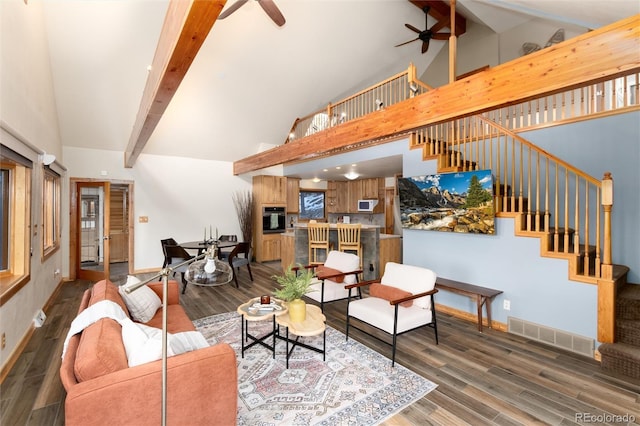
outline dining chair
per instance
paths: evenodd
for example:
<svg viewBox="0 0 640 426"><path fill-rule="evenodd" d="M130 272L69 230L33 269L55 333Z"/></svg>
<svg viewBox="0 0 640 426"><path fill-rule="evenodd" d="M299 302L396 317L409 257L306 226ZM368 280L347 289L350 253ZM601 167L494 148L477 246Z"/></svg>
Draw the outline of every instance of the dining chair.
<svg viewBox="0 0 640 426"><path fill-rule="evenodd" d="M221 260L227 260L230 254L233 250L233 247L219 247L218 250L218 258ZM219 239L217 240L220 242L236 242L237 240L237 235L233 234L229 234L231 235L220 235Z"/></svg>
<svg viewBox="0 0 640 426"><path fill-rule="evenodd" d="M187 270L189 265L176 266L186 261L193 258L194 256L188 253L182 246L175 244L163 244L163 249L165 260L164 268L172 268L174 277L176 272L181 274L181 280L183 284L183 288L182 293L184 294L186 290L187 284L185 277L185 273Z"/></svg>
<svg viewBox="0 0 640 426"><path fill-rule="evenodd" d="M247 266L251 281L253 282L252 272L250 266L252 253L251 244L248 242L239 242L233 249L229 255L228 261L233 270L233 277L235 281L236 287L239 288L239 285L237 277L240 267L245 265Z"/></svg>
<svg viewBox="0 0 640 426"><path fill-rule="evenodd" d="M329 239L329 223L320 223L308 222L308 243L309 257L308 264L312 265L323 264L328 255L330 250Z"/></svg>
<svg viewBox="0 0 640 426"><path fill-rule="evenodd" d="M169 261L167 257L165 249L165 245L178 245L177 241L175 239L171 238L166 238L168 239L161 239L161 242L162 250L164 258L163 265L162 267L165 268L169 263Z"/></svg>

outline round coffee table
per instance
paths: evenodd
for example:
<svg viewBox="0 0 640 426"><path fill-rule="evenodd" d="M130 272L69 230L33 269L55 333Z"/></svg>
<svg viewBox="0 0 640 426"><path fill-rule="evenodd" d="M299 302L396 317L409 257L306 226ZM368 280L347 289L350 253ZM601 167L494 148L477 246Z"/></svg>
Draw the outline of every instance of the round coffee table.
<svg viewBox="0 0 640 426"><path fill-rule="evenodd" d="M241 326L242 332L241 351L242 359L244 356L244 351L257 344L260 344L273 352L273 357L275 360L276 336L276 317L287 314L287 305L282 301L271 297L271 309L260 308L260 297L256 297L241 305L237 308L237 312L241 315ZM272 331L260 337L255 336L250 334L248 330L248 323L268 320L272 318ZM270 337L273 339L271 346L264 341ZM249 339L252 343L245 344Z"/></svg>
<svg viewBox="0 0 640 426"><path fill-rule="evenodd" d="M286 327L286 337L279 336L279 326L278 329L278 337L286 341L286 368L289 368L289 357L297 345L322 354L325 362L326 349L326 317L318 306L306 304L306 319L302 322L292 322L288 313L286 313L274 317L276 322L280 326ZM318 334L323 333L323 344L321 349L303 343L299 341L300 337L320 335ZM295 340L289 339L289 332L297 336ZM293 344L289 351L289 343Z"/></svg>

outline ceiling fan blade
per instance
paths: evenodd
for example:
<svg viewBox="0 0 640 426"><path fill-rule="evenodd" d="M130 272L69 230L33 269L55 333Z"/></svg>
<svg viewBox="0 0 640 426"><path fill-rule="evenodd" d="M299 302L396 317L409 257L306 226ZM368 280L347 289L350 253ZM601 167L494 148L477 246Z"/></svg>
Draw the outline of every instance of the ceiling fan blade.
<svg viewBox="0 0 640 426"><path fill-rule="evenodd" d="M413 26L409 24L405 24L405 28L406 27L411 30L419 34L420 32L421 34L422 30L420 30Z"/></svg>
<svg viewBox="0 0 640 426"><path fill-rule="evenodd" d="M445 27L449 24L451 18L447 17L439 21L434 24L434 25L428 29L434 33L438 32L439 30Z"/></svg>
<svg viewBox="0 0 640 426"><path fill-rule="evenodd" d="M403 43L397 45L394 47L397 47L410 43L419 39L419 37L414 39L413 39Z"/></svg>
<svg viewBox="0 0 640 426"><path fill-rule="evenodd" d="M284 25L286 21L284 17L278 8L272 0L258 0L259 3L270 18L279 26Z"/></svg>
<svg viewBox="0 0 640 426"><path fill-rule="evenodd" d="M218 19L224 19L230 15L246 3L249 0L237 0L236 2L218 16Z"/></svg>
<svg viewBox="0 0 640 426"><path fill-rule="evenodd" d="M431 38L435 40L448 40L451 35L450 33L434 33L436 34L432 34Z"/></svg>
<svg viewBox="0 0 640 426"><path fill-rule="evenodd" d="M424 54L428 49L429 47L429 43L430 39L428 39L423 41L421 52Z"/></svg>

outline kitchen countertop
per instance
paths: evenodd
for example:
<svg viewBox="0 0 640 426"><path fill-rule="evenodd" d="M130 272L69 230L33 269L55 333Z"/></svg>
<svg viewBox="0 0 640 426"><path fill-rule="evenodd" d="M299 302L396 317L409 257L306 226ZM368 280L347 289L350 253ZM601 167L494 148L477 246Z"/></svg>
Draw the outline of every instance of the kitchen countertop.
<svg viewBox="0 0 640 426"><path fill-rule="evenodd" d="M361 224L362 228L360 229L365 230L369 230L373 229L382 228L381 227L377 225L373 225ZM294 225L294 228L301 228L305 229L309 226L308 225L307 223L298 223ZM329 226L330 229L337 229L337 224L335 223L330 223Z"/></svg>

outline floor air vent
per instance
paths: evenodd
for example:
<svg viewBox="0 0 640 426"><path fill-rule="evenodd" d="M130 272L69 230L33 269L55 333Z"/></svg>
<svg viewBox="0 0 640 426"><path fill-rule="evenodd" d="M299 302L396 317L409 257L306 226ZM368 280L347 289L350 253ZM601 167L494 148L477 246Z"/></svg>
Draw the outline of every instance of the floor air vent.
<svg viewBox="0 0 640 426"><path fill-rule="evenodd" d="M513 317L508 317L508 332L532 339L550 345L593 358L595 346L595 340L552 328L529 322Z"/></svg>

